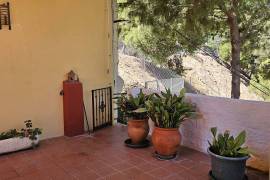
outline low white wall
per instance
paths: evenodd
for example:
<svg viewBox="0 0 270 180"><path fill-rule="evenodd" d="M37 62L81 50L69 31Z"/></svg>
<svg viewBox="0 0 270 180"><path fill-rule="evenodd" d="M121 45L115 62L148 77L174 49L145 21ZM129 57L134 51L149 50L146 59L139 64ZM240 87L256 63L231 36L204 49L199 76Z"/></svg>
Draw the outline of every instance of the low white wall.
<svg viewBox="0 0 270 180"><path fill-rule="evenodd" d="M202 116L195 120L190 120L183 123L180 129L182 136L182 144L184 145L203 152L206 152L208 145L207 140L211 140L212 138L210 131L210 127L218 127L219 131L229 130L235 135L245 129L247 133L247 141L246 145L254 152L255 158L251 158L248 163L251 166L266 171L269 169L270 132L270 103L253 101L239 100L232 99L199 95L187 94L187 99L189 99L196 104Z"/></svg>
<svg viewBox="0 0 270 180"><path fill-rule="evenodd" d="M218 132L223 132L226 130L230 130L231 134L236 135L243 130L246 130L247 134L246 145L252 150L252 156L248 161L247 165L257 169L269 172L270 144L270 103L268 102L241 100L226 98L192 94L186 93L186 100L195 103L200 114L196 120L188 120L183 123L180 128L180 131L182 135L182 145L207 153L208 144L208 140L212 141L212 136L210 132L210 127L218 127ZM150 129L150 134L152 134L154 123L149 119ZM142 91L147 94L154 92L153 90L145 89Z"/></svg>

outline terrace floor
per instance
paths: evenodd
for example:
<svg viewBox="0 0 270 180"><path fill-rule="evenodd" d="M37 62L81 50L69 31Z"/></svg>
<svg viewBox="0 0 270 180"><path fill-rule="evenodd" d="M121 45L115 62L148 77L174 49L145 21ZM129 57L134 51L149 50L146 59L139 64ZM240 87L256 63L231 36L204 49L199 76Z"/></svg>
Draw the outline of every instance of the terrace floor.
<svg viewBox="0 0 270 180"><path fill-rule="evenodd" d="M178 180L205 180L209 179L207 174L210 168L210 161L207 155L194 150L183 147L180 148L179 155L176 159L168 161L162 161L158 160L153 157L153 147L142 149L133 149L126 147L123 142L127 137L127 131L125 126L117 125L117 126L106 128L98 131L91 136L86 135L71 138L65 137L60 137L42 141L39 147L34 150L29 150L0 156L0 180L4 180L8 179L15 180L86 180L99 179L122 180L134 179L143 180L159 179ZM248 174L249 180L267 180L268 176L252 170L248 170Z"/></svg>

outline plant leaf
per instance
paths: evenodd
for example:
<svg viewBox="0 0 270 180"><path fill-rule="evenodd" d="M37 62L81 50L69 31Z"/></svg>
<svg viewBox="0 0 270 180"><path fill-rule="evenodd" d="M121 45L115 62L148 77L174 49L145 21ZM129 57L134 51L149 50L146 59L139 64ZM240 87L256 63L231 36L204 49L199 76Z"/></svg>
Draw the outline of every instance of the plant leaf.
<svg viewBox="0 0 270 180"><path fill-rule="evenodd" d="M212 127L210 130L213 136L216 137L217 131L217 127Z"/></svg>
<svg viewBox="0 0 270 180"><path fill-rule="evenodd" d="M139 108L137 109L132 111L132 112L137 113L143 113L147 112L147 109L145 108Z"/></svg>
<svg viewBox="0 0 270 180"><path fill-rule="evenodd" d="M247 132L243 131L236 137L234 143L235 141L234 145L236 145L233 147L237 148L241 147L245 142L246 134L246 133Z"/></svg>

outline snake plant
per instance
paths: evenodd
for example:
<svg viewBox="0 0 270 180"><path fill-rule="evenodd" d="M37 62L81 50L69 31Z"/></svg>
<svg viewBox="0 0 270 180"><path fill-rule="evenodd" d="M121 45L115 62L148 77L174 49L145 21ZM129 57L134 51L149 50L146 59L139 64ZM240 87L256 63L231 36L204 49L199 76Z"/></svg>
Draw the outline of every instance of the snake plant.
<svg viewBox="0 0 270 180"><path fill-rule="evenodd" d="M240 132L238 136L236 138L230 135L230 133L228 130L223 133L224 134L221 133L217 134L217 127L214 127L210 129L213 136L213 140L211 144L208 140L208 142L210 146L210 151L218 155L228 157L241 157L248 156L249 154L249 152L248 147L242 147L242 146L245 142L246 136L246 132L244 131Z"/></svg>
<svg viewBox="0 0 270 180"><path fill-rule="evenodd" d="M185 91L184 89L180 91L179 95L172 94L170 90L166 88L166 91L159 94L156 93L151 95L146 103L146 107L148 112L149 117L150 117L157 127L164 128L178 128L183 121L195 115L196 114L195 107L193 104L189 103L184 100L185 96Z"/></svg>

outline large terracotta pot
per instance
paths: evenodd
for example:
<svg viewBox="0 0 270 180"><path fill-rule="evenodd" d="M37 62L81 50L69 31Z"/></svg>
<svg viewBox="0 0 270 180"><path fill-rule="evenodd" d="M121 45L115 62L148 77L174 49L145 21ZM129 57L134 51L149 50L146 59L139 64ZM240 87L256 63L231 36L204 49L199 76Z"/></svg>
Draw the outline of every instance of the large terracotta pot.
<svg viewBox="0 0 270 180"><path fill-rule="evenodd" d="M178 128L161 128L155 127L153 132L152 135L152 142L155 150L159 155L166 156L171 156L176 154L178 150L181 140L180 132L179 132Z"/></svg>
<svg viewBox="0 0 270 180"><path fill-rule="evenodd" d="M149 128L148 119L130 119L128 122L128 136L131 138L132 144L138 144L145 140L149 132Z"/></svg>

